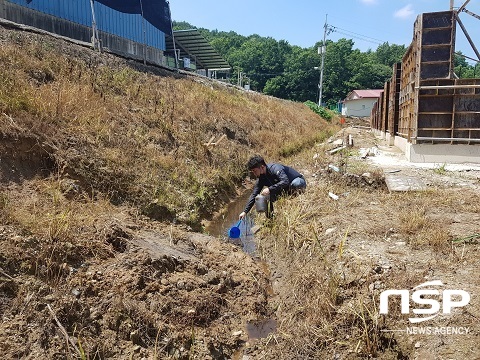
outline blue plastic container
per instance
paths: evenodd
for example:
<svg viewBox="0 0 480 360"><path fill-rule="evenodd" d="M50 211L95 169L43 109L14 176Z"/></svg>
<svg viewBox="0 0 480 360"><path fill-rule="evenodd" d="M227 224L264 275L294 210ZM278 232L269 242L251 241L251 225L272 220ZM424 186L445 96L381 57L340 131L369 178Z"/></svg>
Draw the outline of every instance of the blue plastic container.
<svg viewBox="0 0 480 360"><path fill-rule="evenodd" d="M235 239L240 237L241 231L239 227L239 224L240 226L242 220L239 220L237 224L229 229L229 237Z"/></svg>

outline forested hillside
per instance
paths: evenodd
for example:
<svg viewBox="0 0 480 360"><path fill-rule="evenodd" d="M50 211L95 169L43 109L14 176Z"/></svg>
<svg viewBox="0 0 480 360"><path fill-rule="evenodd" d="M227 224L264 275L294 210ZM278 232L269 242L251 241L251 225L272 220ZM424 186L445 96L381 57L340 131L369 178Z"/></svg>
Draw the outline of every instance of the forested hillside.
<svg viewBox="0 0 480 360"><path fill-rule="evenodd" d="M318 101L319 68L321 64L321 57L318 53L318 47L322 45L321 41L308 48L303 48L291 45L285 40L278 41L271 37L264 37L254 34L246 37L232 31L228 32L200 28L199 30L211 44L232 66L231 80L236 84L240 73L253 90L277 97L297 101ZM337 102L343 100L349 92L355 89L383 89L385 81L392 77L392 64L400 62L406 50L406 46L386 43L379 45L376 49L363 52L356 48L353 40L344 38L335 42L330 40L326 40L326 49L323 85L323 101L329 106L335 106ZM464 57L456 56L455 63L455 69L458 76L462 78L475 77L475 68L467 63ZM174 22L174 30L195 28L194 25L184 22Z"/></svg>

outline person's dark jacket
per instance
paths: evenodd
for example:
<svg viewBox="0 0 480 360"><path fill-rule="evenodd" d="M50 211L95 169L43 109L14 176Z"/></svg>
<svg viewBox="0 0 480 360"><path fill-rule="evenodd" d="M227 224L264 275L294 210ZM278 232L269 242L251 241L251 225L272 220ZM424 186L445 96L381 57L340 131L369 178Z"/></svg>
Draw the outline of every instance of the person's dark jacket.
<svg viewBox="0 0 480 360"><path fill-rule="evenodd" d="M291 182L298 177L303 177L300 173L293 168L276 163L269 163L266 167L266 173L262 175L258 178L244 210L245 214L249 212L255 203L255 197L261 192L264 187L268 187L270 192L270 201L274 202L283 193L289 190Z"/></svg>

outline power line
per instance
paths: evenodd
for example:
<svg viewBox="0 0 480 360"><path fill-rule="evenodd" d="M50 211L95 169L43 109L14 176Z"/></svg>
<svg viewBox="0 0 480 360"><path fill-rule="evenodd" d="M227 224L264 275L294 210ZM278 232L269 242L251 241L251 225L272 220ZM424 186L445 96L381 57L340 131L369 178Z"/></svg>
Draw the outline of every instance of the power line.
<svg viewBox="0 0 480 360"><path fill-rule="evenodd" d="M384 43L385 43L385 41L357 33L331 25L328 26L331 28L331 31L354 38L364 41L374 43L380 45Z"/></svg>

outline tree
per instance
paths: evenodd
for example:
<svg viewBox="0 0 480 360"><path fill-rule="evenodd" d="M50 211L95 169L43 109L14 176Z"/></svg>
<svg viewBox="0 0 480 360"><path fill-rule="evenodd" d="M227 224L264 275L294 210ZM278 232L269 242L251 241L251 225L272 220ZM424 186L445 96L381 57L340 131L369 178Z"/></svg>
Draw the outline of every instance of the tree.
<svg viewBox="0 0 480 360"><path fill-rule="evenodd" d="M319 56L313 48L305 49L295 46L290 53L286 55L285 60L284 73L268 80L263 90L267 94L277 97L303 102L309 100L317 101L318 93L318 86L319 74L318 70L314 70L314 67L319 66Z"/></svg>
<svg viewBox="0 0 480 360"><path fill-rule="evenodd" d="M214 48L220 54L227 59L236 49L240 48L247 39L246 37L238 34L232 31L228 32L220 32L217 30L209 31L203 28L199 30L206 39Z"/></svg>
<svg viewBox="0 0 480 360"><path fill-rule="evenodd" d="M352 40L348 40L343 38L336 42L328 41L326 43L325 64L324 68L323 91L323 97L328 106L334 105L340 100L344 98L352 88L348 86L353 75L352 50L354 44Z"/></svg>
<svg viewBox="0 0 480 360"><path fill-rule="evenodd" d="M183 21L177 22L179 21L172 21L172 26L173 30L184 30L195 29L196 27L187 22Z"/></svg>
<svg viewBox="0 0 480 360"><path fill-rule="evenodd" d="M386 42L377 47L375 54L376 58L376 62L387 66L391 68L396 63L401 62L402 59L406 51L405 45L398 45L394 44L390 45Z"/></svg>
<svg viewBox="0 0 480 360"><path fill-rule="evenodd" d="M454 54L454 71L456 75L460 78L472 78L479 77L480 73L477 73L477 67L469 64L466 59L463 55L462 52L459 52Z"/></svg>
<svg viewBox="0 0 480 360"><path fill-rule="evenodd" d="M264 38L257 35L252 35L237 49L230 54L227 59L234 67L241 69L251 81L252 89L262 92L268 79L283 74L285 57L291 50L291 46L287 42L283 41L278 42L272 38Z"/></svg>
<svg viewBox="0 0 480 360"><path fill-rule="evenodd" d="M240 73L250 79L251 89L277 97L291 100L304 102L308 100L318 103L319 70L314 70L314 67L320 67L321 57L317 54L317 49L321 42L310 48L303 48L296 46L292 46L284 40L278 41L270 37L262 37L256 34L246 37L232 31L225 32L200 28L201 33L210 43L228 62L232 67L231 82L235 83ZM376 89L383 88L386 81L391 78L393 64L400 62L406 50L405 46L386 43L379 45L376 51L369 50L365 53L353 48L354 44L353 40L344 38L334 42L327 39L322 92L323 101L329 106L334 105L351 91L355 89ZM466 63L464 58L456 58L455 71L462 77L473 77L476 69ZM174 29L188 29L195 27L185 22L174 22Z"/></svg>
<svg viewBox="0 0 480 360"><path fill-rule="evenodd" d="M363 53L357 50L352 52L350 61L352 65L352 75L348 83L348 88L352 89L383 89L385 82L389 80L392 76L392 68L381 63L375 62L375 54Z"/></svg>

